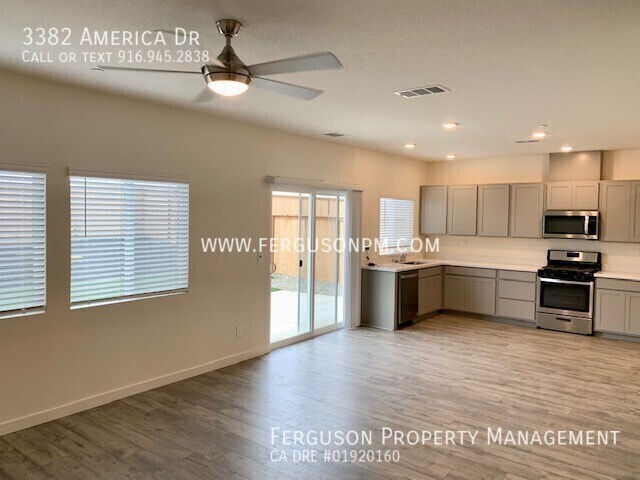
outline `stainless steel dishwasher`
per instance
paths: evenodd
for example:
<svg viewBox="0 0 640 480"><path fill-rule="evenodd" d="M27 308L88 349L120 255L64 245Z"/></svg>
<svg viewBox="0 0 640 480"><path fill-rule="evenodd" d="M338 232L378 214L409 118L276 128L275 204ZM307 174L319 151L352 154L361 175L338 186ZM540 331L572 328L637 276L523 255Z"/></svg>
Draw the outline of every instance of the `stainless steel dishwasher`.
<svg viewBox="0 0 640 480"><path fill-rule="evenodd" d="M417 270L404 273L399 273L398 277L397 328L401 328L412 324L413 320L418 314L418 294L419 276Z"/></svg>

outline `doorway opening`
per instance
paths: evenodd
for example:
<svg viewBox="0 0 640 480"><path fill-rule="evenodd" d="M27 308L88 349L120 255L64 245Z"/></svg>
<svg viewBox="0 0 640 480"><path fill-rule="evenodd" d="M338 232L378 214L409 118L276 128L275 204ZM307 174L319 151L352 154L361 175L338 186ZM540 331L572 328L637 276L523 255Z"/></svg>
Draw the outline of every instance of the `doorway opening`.
<svg viewBox="0 0 640 480"><path fill-rule="evenodd" d="M272 192L271 230L276 247L271 254L271 344L276 346L299 340L344 326L345 255L343 249L346 240L345 227L346 193L342 192L294 191L280 189Z"/></svg>

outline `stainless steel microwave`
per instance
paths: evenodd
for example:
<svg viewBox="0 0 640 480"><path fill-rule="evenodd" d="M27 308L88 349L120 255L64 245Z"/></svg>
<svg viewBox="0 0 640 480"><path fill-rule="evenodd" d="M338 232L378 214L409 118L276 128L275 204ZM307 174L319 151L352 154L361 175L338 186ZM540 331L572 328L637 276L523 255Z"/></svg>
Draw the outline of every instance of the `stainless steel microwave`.
<svg viewBox="0 0 640 480"><path fill-rule="evenodd" d="M597 240L599 237L599 219L600 215L598 211L565 211L553 210L544 212L543 223L543 234L544 238L556 238L579 239Z"/></svg>

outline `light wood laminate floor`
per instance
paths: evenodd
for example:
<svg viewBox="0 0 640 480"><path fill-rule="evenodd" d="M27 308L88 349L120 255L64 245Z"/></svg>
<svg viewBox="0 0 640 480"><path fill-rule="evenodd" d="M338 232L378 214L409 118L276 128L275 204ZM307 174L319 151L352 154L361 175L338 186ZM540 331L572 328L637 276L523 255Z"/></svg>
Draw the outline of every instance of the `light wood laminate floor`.
<svg viewBox="0 0 640 480"><path fill-rule="evenodd" d="M271 354L0 438L0 478L117 479L366 479L563 479L640 479L640 344L544 331L443 314L396 333L364 329L332 333L275 351ZM378 449L380 429L386 426L404 431L446 429L486 431L487 426L531 430L622 430L618 446L567 447L487 445L478 438L477 445L408 447L399 449L401 458L398 463L271 462L271 428L314 430L373 430Z"/></svg>

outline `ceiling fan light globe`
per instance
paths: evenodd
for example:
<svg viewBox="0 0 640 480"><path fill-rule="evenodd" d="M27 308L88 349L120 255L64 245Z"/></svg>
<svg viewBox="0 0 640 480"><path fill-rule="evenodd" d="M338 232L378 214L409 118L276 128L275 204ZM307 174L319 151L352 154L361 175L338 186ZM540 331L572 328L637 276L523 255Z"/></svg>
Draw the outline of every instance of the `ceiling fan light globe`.
<svg viewBox="0 0 640 480"><path fill-rule="evenodd" d="M215 93L220 95L229 97L239 95L245 92L248 88L251 81L251 77L248 71L241 66L234 66L235 71L231 71L209 66L203 66L202 71L208 88Z"/></svg>
<svg viewBox="0 0 640 480"><path fill-rule="evenodd" d="M208 88L215 93L220 95L230 97L239 95L245 92L248 88L248 84L241 82L233 80L214 80L207 84Z"/></svg>

